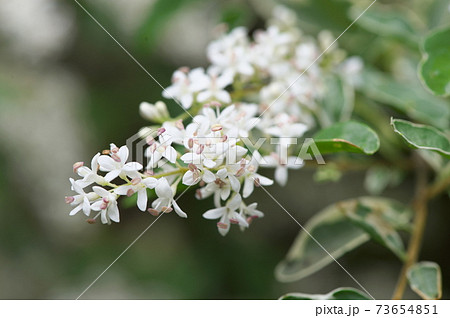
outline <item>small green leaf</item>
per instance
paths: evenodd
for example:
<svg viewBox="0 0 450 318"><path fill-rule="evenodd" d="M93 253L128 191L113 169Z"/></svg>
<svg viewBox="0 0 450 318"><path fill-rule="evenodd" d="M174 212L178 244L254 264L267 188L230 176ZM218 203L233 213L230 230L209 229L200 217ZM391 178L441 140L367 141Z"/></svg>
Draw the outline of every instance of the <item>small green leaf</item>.
<svg viewBox="0 0 450 318"><path fill-rule="evenodd" d="M417 31L413 26L413 25L405 16L402 11L394 11L392 6L387 6L383 9L381 9L381 4L377 7L373 7L362 15L357 21L358 24L365 29L378 35L389 37L406 42L418 48L418 42ZM354 21L360 14L360 9L355 8L350 11L350 16Z"/></svg>
<svg viewBox="0 0 450 318"><path fill-rule="evenodd" d="M370 300L371 298L364 293L356 289L347 287L345 288L339 288L334 290L327 294L322 295L320 294L315 294L293 293L289 293L280 297L279 300Z"/></svg>
<svg viewBox="0 0 450 318"><path fill-rule="evenodd" d="M446 135L435 128L431 126L422 125L413 123L408 121L397 119L391 119L391 124L394 128L394 131L404 138L410 146L414 148L434 151L450 159L450 142Z"/></svg>
<svg viewBox="0 0 450 318"><path fill-rule="evenodd" d="M349 121L336 124L320 131L314 136L314 141L321 154L341 152L349 152L369 154L373 154L379 149L380 143L378 136L371 128L366 125L353 121Z"/></svg>
<svg viewBox="0 0 450 318"><path fill-rule="evenodd" d="M436 31L427 36L423 45L423 59L419 66L419 71L420 77L425 86L429 88L434 94L441 96L450 96L450 27L447 28Z"/></svg>
<svg viewBox="0 0 450 318"><path fill-rule="evenodd" d="M403 174L401 170L395 169L390 167L380 166L374 166L368 170L365 179L364 185L366 189L370 194L374 195L378 195L384 191L389 185L393 186L397 185L401 182L403 178Z"/></svg>
<svg viewBox="0 0 450 318"><path fill-rule="evenodd" d="M343 213L343 209L348 210L355 209L359 201L374 210L382 216L383 220L390 224L396 229L409 229L409 225L411 212L395 201L382 198L362 197L357 199L346 200L330 206L318 213L306 223L305 227L306 231L300 231L284 260L279 263L275 270L275 275L278 280L284 282L290 282L298 280L308 276L318 271L341 256L368 241L370 237L365 231L351 222Z"/></svg>
<svg viewBox="0 0 450 318"><path fill-rule="evenodd" d="M413 290L425 300L436 300L442 298L442 292L441 271L439 265L433 262L419 262L409 268L407 275L411 289Z"/></svg>
<svg viewBox="0 0 450 318"><path fill-rule="evenodd" d="M354 92L353 88L350 88L348 83L344 80L338 76L331 76L326 78L326 85L325 83L326 90L324 98L322 102L323 108L326 114L328 123L326 124L331 124L342 121L345 121L349 119L351 115L354 101Z"/></svg>
<svg viewBox="0 0 450 318"><path fill-rule="evenodd" d="M369 234L371 238L392 251L397 256L404 261L405 255L405 249L401 238L393 226L383 216L374 206L368 206L366 201L360 200L355 206L343 205L342 210L349 219Z"/></svg>
<svg viewBox="0 0 450 318"><path fill-rule="evenodd" d="M362 89L364 94L376 101L392 107L408 115L410 118L430 124L440 128L448 128L450 121L450 105L445 101L429 93L420 85L416 85L412 83L402 83L395 81L387 75L376 71L365 69L363 73Z"/></svg>

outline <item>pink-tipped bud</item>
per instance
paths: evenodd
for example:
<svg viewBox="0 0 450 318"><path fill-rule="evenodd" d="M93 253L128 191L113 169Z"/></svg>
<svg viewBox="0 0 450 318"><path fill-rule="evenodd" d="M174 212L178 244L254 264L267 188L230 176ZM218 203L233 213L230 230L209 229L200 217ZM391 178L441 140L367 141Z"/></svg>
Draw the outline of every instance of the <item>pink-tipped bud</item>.
<svg viewBox="0 0 450 318"><path fill-rule="evenodd" d="M92 218L88 219L85 221L89 224L95 224L96 222L96 220Z"/></svg>
<svg viewBox="0 0 450 318"><path fill-rule="evenodd" d="M231 224L239 224L239 221L237 219L231 218L230 221Z"/></svg>
<svg viewBox="0 0 450 318"><path fill-rule="evenodd" d="M191 148L192 148L194 144L194 141L191 137L188 141L188 147Z"/></svg>
<svg viewBox="0 0 450 318"><path fill-rule="evenodd" d="M170 207L163 207L162 206L161 211L165 213L169 213L173 211L174 210Z"/></svg>
<svg viewBox="0 0 450 318"><path fill-rule="evenodd" d="M133 185L137 185L143 180L139 177L135 177L137 178L133 178L131 181L132 186Z"/></svg>
<svg viewBox="0 0 450 318"><path fill-rule="evenodd" d="M135 192L134 193L133 189L128 189L127 194L125 194L129 197L131 197Z"/></svg>
<svg viewBox="0 0 450 318"><path fill-rule="evenodd" d="M65 203L69 204L73 202L74 202L75 198L72 196L66 196L65 199Z"/></svg>
<svg viewBox="0 0 450 318"><path fill-rule="evenodd" d="M111 157L114 161L119 162L121 162L121 158L115 153L111 155Z"/></svg>
<svg viewBox="0 0 450 318"><path fill-rule="evenodd" d="M211 126L211 131L216 132L221 130L224 128L219 124L215 124Z"/></svg>
<svg viewBox="0 0 450 318"><path fill-rule="evenodd" d="M223 229L227 229L228 227L228 225L224 223L220 222L218 222L217 225L217 227Z"/></svg>
<svg viewBox="0 0 450 318"><path fill-rule="evenodd" d="M84 165L84 162L75 162L77 163L73 164L73 169L74 173L76 173L78 169Z"/></svg>
<svg viewBox="0 0 450 318"><path fill-rule="evenodd" d="M166 130L166 129L162 127L158 129L157 132L157 136L159 136L165 132Z"/></svg>
<svg viewBox="0 0 450 318"><path fill-rule="evenodd" d="M154 216L158 216L160 212L155 209L151 208L150 207L147 211L152 215Z"/></svg>
<svg viewBox="0 0 450 318"><path fill-rule="evenodd" d="M175 123L175 127L176 127L180 130L184 130L184 126L182 120L180 119L181 120L177 120Z"/></svg>

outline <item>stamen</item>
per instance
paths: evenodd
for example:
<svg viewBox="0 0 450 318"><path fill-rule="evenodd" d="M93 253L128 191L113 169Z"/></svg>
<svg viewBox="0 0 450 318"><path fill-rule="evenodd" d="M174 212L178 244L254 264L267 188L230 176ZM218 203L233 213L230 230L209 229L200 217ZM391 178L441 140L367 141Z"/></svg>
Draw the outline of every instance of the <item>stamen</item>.
<svg viewBox="0 0 450 318"><path fill-rule="evenodd" d="M137 185L142 181L140 177L135 177L137 178L133 178L131 181L132 186L133 185Z"/></svg>
<svg viewBox="0 0 450 318"><path fill-rule="evenodd" d="M154 216L158 216L160 212L155 209L151 208L150 207L147 211L152 215Z"/></svg>
<svg viewBox="0 0 450 318"><path fill-rule="evenodd" d="M84 165L84 162L77 162L73 164L73 169L74 173L76 173L78 169Z"/></svg>
<svg viewBox="0 0 450 318"><path fill-rule="evenodd" d="M69 204L73 202L74 202L75 198L72 196L66 196L65 199L65 203Z"/></svg>
<svg viewBox="0 0 450 318"><path fill-rule="evenodd" d="M89 224L95 224L96 222L96 220L92 218L88 219L85 221Z"/></svg>
<svg viewBox="0 0 450 318"><path fill-rule="evenodd" d="M175 122L175 126L180 130L184 130L184 126L182 120L180 120L182 119L178 120Z"/></svg>
<svg viewBox="0 0 450 318"><path fill-rule="evenodd" d="M224 223L220 222L218 222L217 225L217 227L223 229L227 229L228 227L228 225Z"/></svg>
<svg viewBox="0 0 450 318"><path fill-rule="evenodd" d="M239 221L237 219L231 218L230 221L231 224L239 224Z"/></svg>
<svg viewBox="0 0 450 318"><path fill-rule="evenodd" d="M135 192L134 193L133 189L128 189L127 194L125 194L129 197L131 197Z"/></svg>
<svg viewBox="0 0 450 318"><path fill-rule="evenodd" d="M121 162L121 158L115 153L111 155L111 157L114 161L119 162Z"/></svg>
<svg viewBox="0 0 450 318"><path fill-rule="evenodd" d="M161 211L165 213L169 213L173 211L174 210L170 207L163 207L162 206Z"/></svg>

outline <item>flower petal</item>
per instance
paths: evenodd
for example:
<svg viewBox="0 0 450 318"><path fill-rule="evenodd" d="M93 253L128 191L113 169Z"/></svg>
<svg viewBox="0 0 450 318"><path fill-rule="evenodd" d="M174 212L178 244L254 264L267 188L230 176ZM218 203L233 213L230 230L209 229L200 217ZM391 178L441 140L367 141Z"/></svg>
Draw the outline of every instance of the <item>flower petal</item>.
<svg viewBox="0 0 450 318"><path fill-rule="evenodd" d="M202 216L206 219L217 219L223 216L227 209L225 208L227 207L218 207L220 208L211 209L205 212Z"/></svg>

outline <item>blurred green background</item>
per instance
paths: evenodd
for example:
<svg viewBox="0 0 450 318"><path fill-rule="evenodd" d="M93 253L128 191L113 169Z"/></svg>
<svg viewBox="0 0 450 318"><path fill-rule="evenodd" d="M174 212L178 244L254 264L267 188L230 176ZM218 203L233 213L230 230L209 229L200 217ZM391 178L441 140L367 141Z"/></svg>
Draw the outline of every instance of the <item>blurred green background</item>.
<svg viewBox="0 0 450 318"><path fill-rule="evenodd" d="M152 102L161 99L161 88L73 1L41 0L0 1L0 299L75 299L155 218L134 208L121 208L121 223L108 226L86 224L82 216L68 217L70 209L63 201L70 192L68 177L73 177L72 164L77 161L89 162L93 155L113 142L120 145L147 123L137 114L140 101ZM213 203L208 200L197 202L189 192L178 201L189 216L187 220L178 218L175 214L164 215L83 295L82 299L274 299L288 292L324 293L341 286L357 286L336 263L303 280L288 284L276 282L273 273L275 266L284 256L299 230L299 226L262 191L256 191L252 198L267 215L245 232L234 230L225 238L201 214ZM207 66L205 47L217 32L217 24L226 23L232 26L245 25L251 30L262 28L276 2L271 0L115 0L79 1L165 88L169 85L172 72L180 66ZM411 38L370 33L357 23L338 43L352 54L361 55L367 63L386 71L393 71L397 78L410 77L411 73L400 68L398 64L420 59L419 52L412 39L449 20L448 1L432 0L378 1L373 8L412 22ZM364 172L349 172L337 183L318 184L313 181L313 169L306 168L291 173L287 187L272 186L271 193L302 223L329 203L366 194L363 186ZM341 264L368 289L375 298L390 298L401 264L393 255L375 243L368 243L342 258ZM352 9L361 12L371 1L318 0L304 1L292 1L300 14L301 24L306 33L314 34L323 29L330 29L336 37L352 22ZM444 198L434 203L420 259L438 262L443 270L444 298L450 298L449 283L450 279L449 200ZM408 177L405 186L387 190L384 195L408 203L413 192L412 178ZM173 115L180 111L174 103L169 103ZM404 60L393 60L392 55L403 56ZM407 298L418 298L409 291Z"/></svg>

